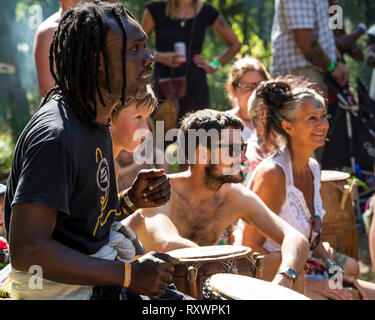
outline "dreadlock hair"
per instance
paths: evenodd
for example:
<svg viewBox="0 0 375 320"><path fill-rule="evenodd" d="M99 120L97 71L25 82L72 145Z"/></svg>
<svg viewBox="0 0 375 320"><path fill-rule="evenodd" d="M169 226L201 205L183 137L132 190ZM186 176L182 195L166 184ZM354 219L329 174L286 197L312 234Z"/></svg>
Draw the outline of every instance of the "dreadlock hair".
<svg viewBox="0 0 375 320"><path fill-rule="evenodd" d="M93 128L97 127L94 121L97 115L97 102L95 98L96 93L98 94L101 104L106 107L98 81L100 61L100 53L103 53L107 91L111 94L111 85L109 79L106 41L108 29L106 18L111 17L117 22L122 32L123 44L127 44L127 37L124 24L121 17L126 16L136 19L131 13L119 3L109 3L93 0L93 1L81 3L73 9L69 9L63 16L53 36L49 51L50 70L55 82L55 87L48 91L41 105L42 106L48 101L52 95L57 93L65 96L76 115L82 120L89 123ZM121 103L125 105L126 71L126 45L123 45L122 52L123 59L122 63L123 81Z"/></svg>

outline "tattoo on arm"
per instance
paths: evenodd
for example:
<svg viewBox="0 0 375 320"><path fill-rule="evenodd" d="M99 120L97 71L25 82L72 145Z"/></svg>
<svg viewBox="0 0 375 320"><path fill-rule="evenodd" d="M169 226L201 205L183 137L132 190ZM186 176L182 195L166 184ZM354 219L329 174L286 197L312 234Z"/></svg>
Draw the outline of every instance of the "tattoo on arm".
<svg viewBox="0 0 375 320"><path fill-rule="evenodd" d="M317 40L315 40L311 42L310 46L309 51L305 53L305 55L306 59L314 65L319 67L325 70L329 67L331 62L330 59L323 50L319 44Z"/></svg>

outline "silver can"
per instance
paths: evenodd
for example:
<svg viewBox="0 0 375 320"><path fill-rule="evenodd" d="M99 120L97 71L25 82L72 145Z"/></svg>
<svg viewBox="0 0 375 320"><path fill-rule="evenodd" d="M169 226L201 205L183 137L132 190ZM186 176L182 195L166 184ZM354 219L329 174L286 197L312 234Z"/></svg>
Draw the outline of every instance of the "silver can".
<svg viewBox="0 0 375 320"><path fill-rule="evenodd" d="M174 52L177 54L183 55L184 57L179 58L178 62L186 62L186 46L185 42L177 42L175 43L174 44Z"/></svg>

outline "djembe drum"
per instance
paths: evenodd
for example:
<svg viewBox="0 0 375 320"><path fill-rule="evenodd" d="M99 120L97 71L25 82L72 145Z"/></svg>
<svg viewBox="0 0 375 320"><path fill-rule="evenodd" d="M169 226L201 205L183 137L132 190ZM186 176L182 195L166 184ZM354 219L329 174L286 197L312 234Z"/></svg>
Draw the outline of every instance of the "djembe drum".
<svg viewBox="0 0 375 320"><path fill-rule="evenodd" d="M293 290L274 284L274 283L240 275L230 274L215 274L205 281L202 293L204 300L310 300L309 298Z"/></svg>
<svg viewBox="0 0 375 320"><path fill-rule="evenodd" d="M259 254L253 253L250 248L243 246L220 245L218 246L207 246L192 248L179 249L168 252L169 255L179 259L179 264L175 265L175 270L173 276L173 282L178 290L191 296L197 299L202 299L202 290L204 282L211 276L218 273L230 273L239 274L250 277L259 277L261 271L263 259Z"/></svg>
<svg viewBox="0 0 375 320"><path fill-rule="evenodd" d="M347 179L351 176L347 173L338 171L322 170L321 175L321 194L323 203L323 207L326 211L326 214L323 218L322 237L322 241L327 242L336 250L356 259L358 258L358 239L355 221L355 215L352 200L357 185L356 180L350 187L347 183Z"/></svg>

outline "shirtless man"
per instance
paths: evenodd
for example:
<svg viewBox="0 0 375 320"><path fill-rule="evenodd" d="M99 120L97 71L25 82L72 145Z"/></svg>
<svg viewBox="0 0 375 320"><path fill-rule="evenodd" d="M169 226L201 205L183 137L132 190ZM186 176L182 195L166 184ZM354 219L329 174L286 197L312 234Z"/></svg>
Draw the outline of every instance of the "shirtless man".
<svg viewBox="0 0 375 320"><path fill-rule="evenodd" d="M148 250L155 250L163 252L179 248L199 246L215 245L224 229L229 225L241 218L254 225L265 235L282 245L282 261L279 269L280 273L276 275L273 281L290 288L295 288L292 273L301 274L308 252L308 242L301 234L287 224L264 205L260 198L239 183L244 179L240 169L235 173L236 165L238 169L241 160L239 143L240 135L235 139L234 129L243 130L243 123L239 118L231 114L205 109L188 116L183 120L180 128L184 134L186 147L195 141L187 141L189 129L202 130L207 131L213 129L220 133L218 143L203 144L198 138L195 150L196 165L189 161L189 169L184 172L170 175L171 193L171 199L166 205L153 209L144 209L144 223L132 227ZM218 164L212 164L214 148L220 152L225 148L223 156L219 159ZM226 175L226 171L231 168L235 174Z"/></svg>
<svg viewBox="0 0 375 320"><path fill-rule="evenodd" d="M53 37L53 34L65 12L70 8L75 8L79 2L87 1L85 0L60 0L60 9L40 24L36 31L34 45L34 57L37 77L40 93L43 98L49 90L54 87L55 82L50 72L49 57L49 49L50 43ZM107 2L116 2L119 0L104 0Z"/></svg>

